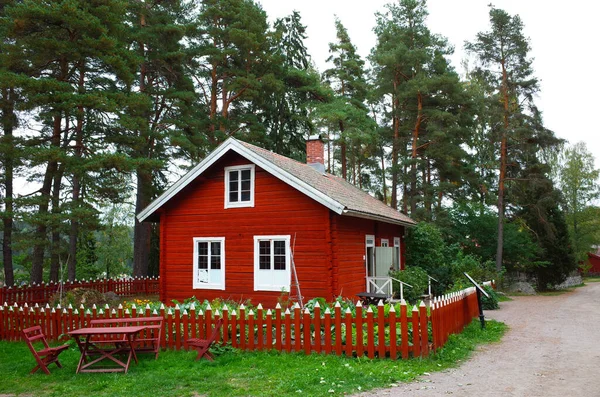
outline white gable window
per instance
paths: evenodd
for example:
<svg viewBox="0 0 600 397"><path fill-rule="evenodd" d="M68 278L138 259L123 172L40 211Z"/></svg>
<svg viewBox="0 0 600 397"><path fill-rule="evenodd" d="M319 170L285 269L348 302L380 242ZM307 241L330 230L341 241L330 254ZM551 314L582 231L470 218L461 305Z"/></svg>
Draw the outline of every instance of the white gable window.
<svg viewBox="0 0 600 397"><path fill-rule="evenodd" d="M259 291L290 291L291 269L290 236L254 236L254 290Z"/></svg>
<svg viewBox="0 0 600 397"><path fill-rule="evenodd" d="M225 290L225 237L210 237L208 238L193 238L194 245L193 278L193 289L212 289Z"/></svg>
<svg viewBox="0 0 600 397"><path fill-rule="evenodd" d="M225 208L254 207L254 191L255 169L255 164L238 166L225 167Z"/></svg>
<svg viewBox="0 0 600 397"><path fill-rule="evenodd" d="M395 270L400 270L401 266L401 251L400 244L401 246L400 240L401 242L400 237L394 237L394 266Z"/></svg>

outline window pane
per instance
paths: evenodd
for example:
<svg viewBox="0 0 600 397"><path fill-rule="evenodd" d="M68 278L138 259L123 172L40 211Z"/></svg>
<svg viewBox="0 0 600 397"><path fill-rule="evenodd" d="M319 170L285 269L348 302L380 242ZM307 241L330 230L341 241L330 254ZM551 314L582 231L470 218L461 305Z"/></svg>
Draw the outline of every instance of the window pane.
<svg viewBox="0 0 600 397"><path fill-rule="evenodd" d="M219 242L211 242L211 269L220 269L221 267L221 243Z"/></svg>
<svg viewBox="0 0 600 397"><path fill-rule="evenodd" d="M249 182L251 178L251 170L247 169L241 171L241 178L242 182L247 181Z"/></svg>
<svg viewBox="0 0 600 397"><path fill-rule="evenodd" d="M200 255L204 255L204 256L208 255L208 243L206 242L198 242L198 254Z"/></svg>
<svg viewBox="0 0 600 397"><path fill-rule="evenodd" d="M259 266L260 270L268 270L271 268L270 263L270 256L266 255L260 255L259 258Z"/></svg>
<svg viewBox="0 0 600 397"><path fill-rule="evenodd" d="M275 255L274 258L274 269L277 270L286 270L286 259L285 255Z"/></svg>
<svg viewBox="0 0 600 397"><path fill-rule="evenodd" d="M200 255L198 257L198 269L207 269L208 267L208 256L204 256Z"/></svg>
<svg viewBox="0 0 600 397"><path fill-rule="evenodd" d="M262 255L270 255L270 241L259 241L259 254Z"/></svg>
<svg viewBox="0 0 600 397"><path fill-rule="evenodd" d="M229 171L229 177L230 183L232 182L236 182L236 186L237 184L239 173L238 171Z"/></svg>
<svg viewBox="0 0 600 397"><path fill-rule="evenodd" d="M229 197L229 202L237 202L238 200L238 196L237 192L231 192L230 190Z"/></svg>
<svg viewBox="0 0 600 397"><path fill-rule="evenodd" d="M241 187L242 191L250 191L251 184L249 180L247 181L242 180Z"/></svg>
<svg viewBox="0 0 600 397"><path fill-rule="evenodd" d="M285 245L286 245L285 241L274 241L274 254L277 255L285 255Z"/></svg>
<svg viewBox="0 0 600 397"><path fill-rule="evenodd" d="M250 192L248 191L242 191L241 196L241 201L250 201Z"/></svg>

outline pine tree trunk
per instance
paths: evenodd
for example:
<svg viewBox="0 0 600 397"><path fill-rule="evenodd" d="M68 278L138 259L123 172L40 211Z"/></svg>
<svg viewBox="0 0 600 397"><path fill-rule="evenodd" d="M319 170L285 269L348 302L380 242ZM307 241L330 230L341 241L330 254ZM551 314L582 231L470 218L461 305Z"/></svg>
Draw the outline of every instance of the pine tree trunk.
<svg viewBox="0 0 600 397"><path fill-rule="evenodd" d="M148 272L148 264L150 248L151 226L150 222L139 222L136 217L134 228L134 252L133 275L137 277L147 276ZM135 213L137 214L143 210L150 202L152 186L152 174L142 170L137 170L136 204Z"/></svg>
<svg viewBox="0 0 600 397"><path fill-rule="evenodd" d="M393 105L392 107L393 121L393 132L392 155L392 165L391 178L392 176L391 208L398 209L398 199L397 195L398 181L399 174L398 170L399 132L399 120L398 116L399 108L399 101L396 95L396 93L398 82L398 76L396 76L393 85L394 92L392 101Z"/></svg>
<svg viewBox="0 0 600 397"><path fill-rule="evenodd" d="M72 211L71 224L69 236L69 253L67 263L68 276L70 281L74 280L76 276L77 250L77 246L79 230L79 224L77 211L80 207L80 195L81 187L78 167L81 165L81 161L83 149L83 133L84 109L82 105L79 105L77 111L77 121L75 133L75 148L74 152L76 160L76 168L73 173L72 186ZM83 94L85 91L85 64L82 62L80 69L78 88L79 93Z"/></svg>
<svg viewBox="0 0 600 397"><path fill-rule="evenodd" d="M13 132L15 119L14 110L14 93L13 89L3 88L2 93L3 102L2 104L3 142L6 148L3 154L4 172L4 185L5 191L3 221L3 243L2 243L5 286L14 286L14 277L12 247L12 235L14 214L13 193L13 183L14 151Z"/></svg>
<svg viewBox="0 0 600 397"><path fill-rule="evenodd" d="M507 158L507 139L509 124L509 108L508 85L508 79L504 61L501 62L502 70L502 90L504 110L504 123L501 140L500 161L499 179L498 200L498 234L496 258L496 269L498 273L502 270L503 258L503 241L504 221L505 203L504 205L505 185Z"/></svg>
<svg viewBox="0 0 600 397"><path fill-rule="evenodd" d="M52 281L57 282L59 278L61 242L60 233L60 225L61 223L59 219L61 210L60 207L60 197L62 178L64 174L65 164L61 163L58 167L58 169L53 178L52 195L51 201L52 207L51 211L52 215L51 238L51 250L50 265L49 280Z"/></svg>
<svg viewBox="0 0 600 397"><path fill-rule="evenodd" d="M347 173L347 161L346 157L347 155L346 144L344 140L344 130L345 130L343 121L339 121L340 139L339 138L340 152L341 168L342 178L346 180L348 180Z"/></svg>
<svg viewBox="0 0 600 397"><path fill-rule="evenodd" d="M384 151L382 146L381 151L381 167L382 183L383 195L382 193L383 201L383 202L387 204L388 203L387 194L386 177L385 160Z"/></svg>
<svg viewBox="0 0 600 397"><path fill-rule="evenodd" d="M417 116L412 136L412 146L411 157L412 161L411 165L410 194L410 205L411 211L410 215L412 216L416 213L417 199L417 170L418 142L420 131L420 127L422 119L422 97L420 92L418 92L417 99Z"/></svg>
<svg viewBox="0 0 600 397"><path fill-rule="evenodd" d="M30 280L31 283L41 283L43 279L43 267L45 250L47 245L47 231L48 227L46 219L48 214L52 185L53 180L58 170L58 162L55 160L50 160L47 165L42 185L39 191L40 193L37 218L36 223L37 223L34 240L34 244L32 256ZM60 147L61 122L62 118L60 114L55 114L53 122L53 133L51 141L51 146L57 149Z"/></svg>

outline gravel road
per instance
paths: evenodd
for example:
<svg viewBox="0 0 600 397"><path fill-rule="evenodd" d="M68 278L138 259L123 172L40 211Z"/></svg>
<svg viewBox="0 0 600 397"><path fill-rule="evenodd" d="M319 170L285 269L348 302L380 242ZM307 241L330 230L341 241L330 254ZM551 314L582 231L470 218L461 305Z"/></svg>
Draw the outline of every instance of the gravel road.
<svg viewBox="0 0 600 397"><path fill-rule="evenodd" d="M525 397L584 396L589 397L600 396L600 281L558 296L533 296L513 297L514 301L500 303L500 310L485 311L486 317L506 323L510 327L500 343L483 346L476 351L471 358L457 368L434 373L410 384L401 384L396 387L369 393L369 395L410 397L408 396L514 396Z"/></svg>

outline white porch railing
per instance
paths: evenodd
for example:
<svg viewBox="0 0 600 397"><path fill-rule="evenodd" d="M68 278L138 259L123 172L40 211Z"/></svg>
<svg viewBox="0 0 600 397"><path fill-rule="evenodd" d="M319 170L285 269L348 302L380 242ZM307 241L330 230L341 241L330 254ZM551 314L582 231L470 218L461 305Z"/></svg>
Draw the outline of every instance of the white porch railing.
<svg viewBox="0 0 600 397"><path fill-rule="evenodd" d="M412 286L397 279L387 276L389 277L367 277L367 292L377 294L381 294L386 295L388 299L393 298L394 294L392 281L397 281L400 285L400 298L403 299L403 286L407 286L412 288Z"/></svg>

